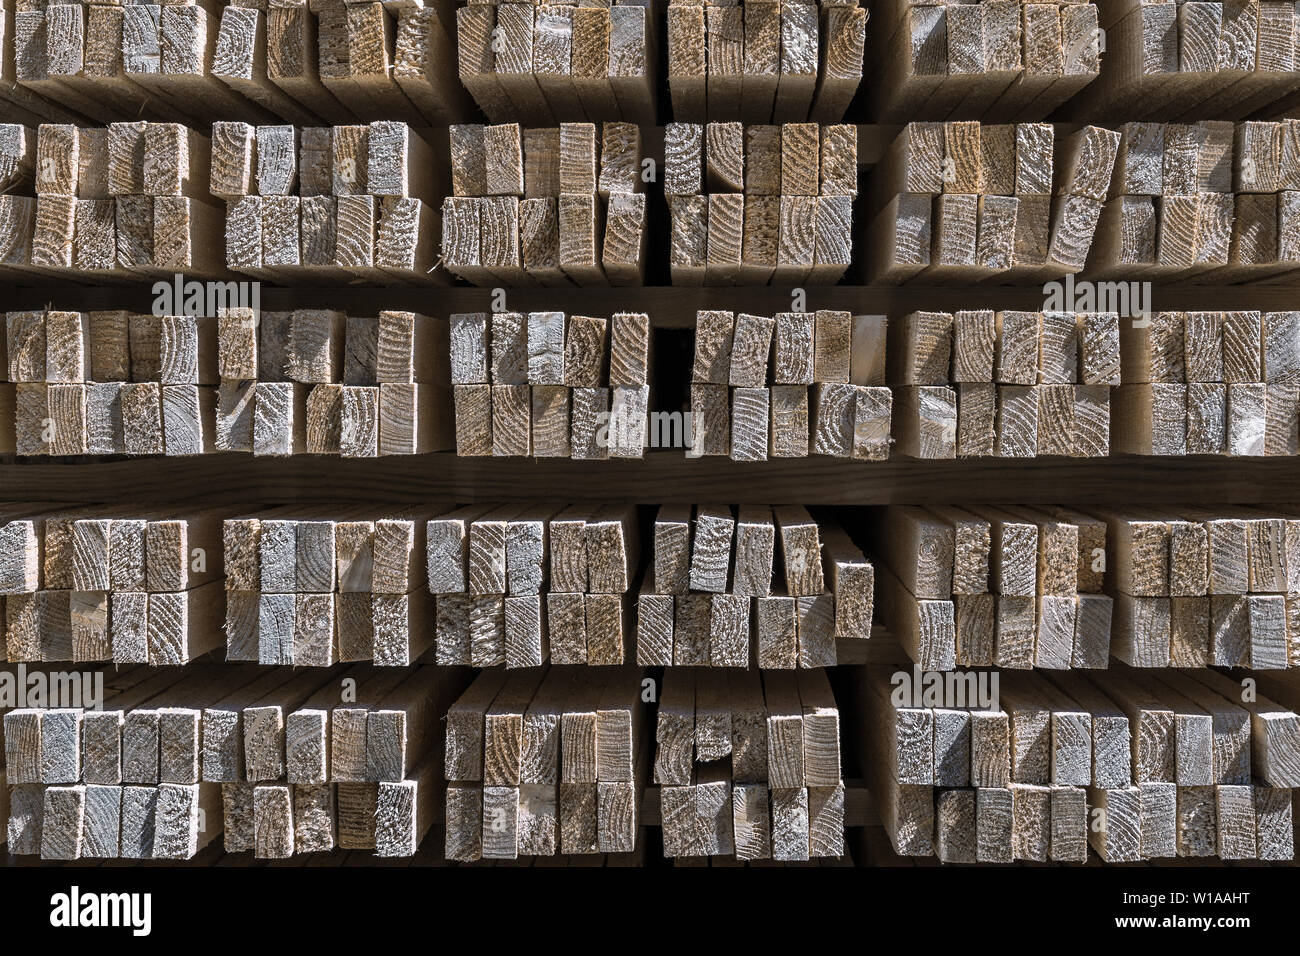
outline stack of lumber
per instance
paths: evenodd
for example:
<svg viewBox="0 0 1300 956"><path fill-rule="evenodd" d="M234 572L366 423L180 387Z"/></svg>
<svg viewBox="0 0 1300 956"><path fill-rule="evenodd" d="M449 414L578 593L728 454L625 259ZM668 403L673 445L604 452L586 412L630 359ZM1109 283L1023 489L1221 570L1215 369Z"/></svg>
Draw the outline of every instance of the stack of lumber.
<svg viewBox="0 0 1300 956"><path fill-rule="evenodd" d="M548 128L522 129L519 124L451 126L452 194L444 200L442 210L442 264L454 274L474 285L511 286L641 286L644 276L646 209L640 127L630 123L607 122L600 125L574 122Z"/></svg>
<svg viewBox="0 0 1300 956"><path fill-rule="evenodd" d="M720 671L686 669L666 672L657 715L654 778L659 790L664 853L665 857L733 856L738 861L774 860L791 862L844 855L845 787L841 776L840 711L824 671L819 669L791 673L730 670Z"/></svg>
<svg viewBox="0 0 1300 956"><path fill-rule="evenodd" d="M642 458L648 439L651 358L649 317L643 313L615 313L609 320L558 312L457 314L451 317L451 375L455 412L456 453L461 456L552 457L579 459Z"/></svg>
<svg viewBox="0 0 1300 956"><path fill-rule="evenodd" d="M836 639L867 640L871 635L874 601L874 568L844 530L831 519L814 520L802 506L739 506L662 506L654 522L653 566L648 568L637 602L637 663L643 666L685 666L748 668L754 663L766 669L818 668L837 664Z"/></svg>
<svg viewBox="0 0 1300 956"><path fill-rule="evenodd" d="M680 122L740 120L747 123L840 122L862 80L868 11L853 0L752 0L726 4L707 4L700 0L671 0L667 9L668 77L674 119Z"/></svg>
<svg viewBox="0 0 1300 956"><path fill-rule="evenodd" d="M242 451L260 455L327 454L353 458L418 454L452 448L453 432L447 367L448 321L411 312L381 311L377 317L350 316L333 309L300 309L293 312L260 312L246 308L223 309L217 320L219 350L215 446L218 451Z"/></svg>
<svg viewBox="0 0 1300 956"><path fill-rule="evenodd" d="M324 517L287 506L248 517L227 519L223 526L225 561L225 628L227 660L326 668L334 663L372 660L381 666L406 667L432 646L434 618L423 560L428 509L382 511L360 507Z"/></svg>
<svg viewBox="0 0 1300 956"><path fill-rule="evenodd" d="M363 664L324 672L203 665L180 671L139 667L109 675L102 706L10 710L4 717L6 774L13 787L7 821L9 852L52 860L99 859L187 859L219 835L227 852L272 859L339 848L373 850L378 856L411 856L441 811L441 758L437 723L468 680L459 673L425 668L382 672Z"/></svg>
<svg viewBox="0 0 1300 956"><path fill-rule="evenodd" d="M1099 4L1105 37L1105 64L1100 77L1071 105L1076 114L1105 119L1246 118L1300 88L1300 62L1296 58L1297 11L1294 3L1270 0L1238 2L1154 2L1150 0L1106 0Z"/></svg>
<svg viewBox="0 0 1300 956"><path fill-rule="evenodd" d="M473 108L454 74L455 58L449 4L434 4L341 0L265 4L257 0L236 0L222 10L210 72L225 84L284 121L311 126L323 122L345 124L362 117L401 120L420 126L439 125L467 116ZM248 111L226 115L248 116Z"/></svg>
<svg viewBox="0 0 1300 956"><path fill-rule="evenodd" d="M447 384L447 321L407 312L381 312L377 318L350 316L330 309L259 313L253 308L220 309L218 318L109 312L15 311L5 316L6 386L0 386L1 433L11 436L0 445L23 455L190 455L240 450L258 455L331 454L352 457L417 454L452 447L451 399Z"/></svg>
<svg viewBox="0 0 1300 956"><path fill-rule="evenodd" d="M430 667L396 670L359 666L293 674L289 668L273 668L203 708L203 780L220 784L225 848L229 854L252 850L256 858L277 859L338 849L373 850L378 857L411 857L443 813L443 753L439 743L439 723L470 680L466 673Z"/></svg>
<svg viewBox="0 0 1300 956"><path fill-rule="evenodd" d="M189 859L221 833L220 791L215 785L201 782L201 706L249 678L216 664L162 672L142 666L112 676L103 710L83 706L46 709L14 708L4 716L6 782L11 785L7 829L8 853L51 860L112 859Z"/></svg>
<svg viewBox="0 0 1300 956"><path fill-rule="evenodd" d="M460 862L601 854L640 854L639 810L651 748L643 728L642 673L628 668L594 672L581 669L536 667L512 673L483 671L446 714L444 775L446 780L445 859Z"/></svg>
<svg viewBox="0 0 1300 956"><path fill-rule="evenodd" d="M655 91L661 33L655 4L618 0L601 4L540 4L532 0L497 4L470 0L456 11L459 80L493 124L517 121L556 123L584 120L599 122L622 119L650 126L656 122Z"/></svg>
<svg viewBox="0 0 1300 956"><path fill-rule="evenodd" d="M443 123L466 115L472 107L455 76L449 5L314 0L309 4L268 4L251 0L228 3L175 3L160 6L92 2L63 4L19 3L4 43L6 99L25 112L48 117L50 108L102 121L133 119L145 113L169 120L209 122L225 114L262 122L276 119L309 125L324 122L347 123L365 115L427 125Z"/></svg>
<svg viewBox="0 0 1300 956"><path fill-rule="evenodd" d="M7 660L17 661L107 661L179 666L221 646L222 585L221 511L204 511L179 519L143 512L133 515L97 508L58 511L44 505L6 505L0 530L0 592L3 596Z"/></svg>
<svg viewBox="0 0 1300 956"><path fill-rule="evenodd" d="M192 275L217 275L223 271L216 249L221 231L221 215L201 185L206 179L210 149L207 138L178 123L123 122L104 127L44 124L36 132L34 196L9 194L0 208L0 248L4 248L3 268L22 274L100 280L156 278L182 272ZM18 143L30 142L29 136L18 135Z"/></svg>
<svg viewBox="0 0 1300 956"><path fill-rule="evenodd" d="M311 280L429 283L436 262L437 204L446 191L444 166L432 147L403 121L377 121L370 124L328 127L254 126L241 122L213 123L210 195L226 202L225 263L230 270L269 280Z"/></svg>
<svg viewBox="0 0 1300 956"><path fill-rule="evenodd" d="M1116 313L1046 312L974 310L954 313L914 312L893 323L889 346L890 380L894 388L894 432L899 453L916 458L994 457L1029 458L1038 456L1105 457L1110 453L1111 391L1121 382L1120 321Z"/></svg>
<svg viewBox="0 0 1300 956"><path fill-rule="evenodd" d="M883 563L879 568L881 619L920 669L946 671L961 666L1033 669L1106 668L1110 657L1113 601L1106 593L1107 524L1099 518L1060 508L890 506L876 532Z"/></svg>
<svg viewBox="0 0 1300 956"><path fill-rule="evenodd" d="M1195 277L1198 282L1229 283L1266 278L1300 268L1300 119L1276 122L1202 122L1197 124L1125 123L1121 128L1120 162L1112 186L1112 196L1103 211L1088 272L1106 276L1147 279Z"/></svg>
<svg viewBox="0 0 1300 956"><path fill-rule="evenodd" d="M1083 270L1104 202L1108 196L1121 134L1089 125L1057 141L1051 124L984 125L973 122L908 123L872 172L869 272L873 282L969 282L990 277L1035 283Z"/></svg>
<svg viewBox="0 0 1300 956"><path fill-rule="evenodd" d="M49 680L48 698L5 711L4 726L7 783L13 784L11 803L4 808L9 852L52 860L120 858L188 859L219 832L206 829L205 813L219 807L213 789L200 786L198 710L188 709L194 702L211 699L242 679L223 667L207 664L183 669L131 666L67 674L19 672L17 676Z"/></svg>
<svg viewBox="0 0 1300 956"><path fill-rule="evenodd" d="M1124 384L1116 391L1113 427L1117 452L1144 455L1292 456L1297 454L1297 395L1300 388L1300 312L1235 311L1231 312L1164 312L1152 314L1145 323L1126 323L1121 332Z"/></svg>
<svg viewBox="0 0 1300 956"><path fill-rule="evenodd" d="M64 708L75 711L89 709L102 710L105 699L140 681L148 674L169 674L169 682L178 681L184 672L175 668L156 670L130 665L112 667L91 663L83 664L73 673L29 667L27 663L2 663L0 667L0 681L13 690L0 701L0 718L5 718L20 707L29 709L28 713L55 708ZM4 749L0 749L0 846L8 842L11 788L8 784ZM39 781L39 764L17 762L19 775L36 776ZM39 716L36 725L28 720L28 729L37 731L28 742L27 747L39 747ZM13 736L17 739L22 721L13 725ZM84 747L83 734L77 731L78 742ZM39 847L39 832L32 834ZM53 730L57 716L47 726ZM20 835L24 824L20 822L17 829ZM44 797L42 793L38 798L43 805ZM27 795L36 795L30 787ZM29 808L27 819L33 819Z"/></svg>
<svg viewBox="0 0 1300 956"><path fill-rule="evenodd" d="M126 455L190 456L214 450L213 415L217 389L216 320L189 316L41 310L5 314L5 347L12 402L0 401L5 420L0 430L13 435L16 454L33 456Z"/></svg>
<svg viewBox="0 0 1300 956"><path fill-rule="evenodd" d="M1249 667L1258 671L1300 667L1300 513L1266 508L1235 508L1218 505L1206 508L1136 509L1096 513L1108 523L1108 589L1115 597L1115 632L1111 655L1135 667Z"/></svg>
<svg viewBox="0 0 1300 956"><path fill-rule="evenodd" d="M738 462L816 455L881 461L889 457L892 392L884 385L886 317L835 311L777 314L774 318L720 311L700 311L696 315L694 360L690 390L690 456L728 456Z"/></svg>
<svg viewBox="0 0 1300 956"><path fill-rule="evenodd" d="M1293 789L1300 785L1300 716L1260 695L1247 694L1236 680L1208 670L1108 673L1104 682L1076 674L1003 674L990 702L923 702L899 693L914 675L874 669L862 672L857 689L860 717L870 729L862 748L874 804L898 855L935 857L951 863L1086 862L1092 857L1106 863L1185 858L1285 861L1294 859ZM950 674L950 687L973 687L980 674Z"/></svg>
<svg viewBox="0 0 1300 956"><path fill-rule="evenodd" d="M99 121L134 120L146 112L167 119L210 121L220 115L247 115L269 119L275 105L238 87L232 88L215 77L214 40L218 35L217 3L120 4L109 2L46 3L24 0L8 7L11 24L4 37L5 85L17 87L85 117ZM252 60L257 51L265 61L265 50L242 52Z"/></svg>
<svg viewBox="0 0 1300 956"><path fill-rule="evenodd" d="M468 505L427 522L428 591L436 596L436 660L438 664L482 667L533 668L546 664L622 665L629 657L629 595L635 588L640 568L637 513L633 507Z"/></svg>
<svg viewBox="0 0 1300 956"><path fill-rule="evenodd" d="M781 125L747 125L737 122L712 122L707 124L671 123L666 128L664 189L671 215L670 270L673 285L830 285L842 277L852 259L852 206L858 190L857 131L855 126L792 122Z"/></svg>
<svg viewBox="0 0 1300 956"><path fill-rule="evenodd" d="M890 0L877 14L874 85L876 118L881 122L902 122L918 117L938 119L977 117L1000 121L1041 120L1099 75L1102 47L1098 9L1094 3L1025 3L1020 0L978 0L974 3L935 4Z"/></svg>

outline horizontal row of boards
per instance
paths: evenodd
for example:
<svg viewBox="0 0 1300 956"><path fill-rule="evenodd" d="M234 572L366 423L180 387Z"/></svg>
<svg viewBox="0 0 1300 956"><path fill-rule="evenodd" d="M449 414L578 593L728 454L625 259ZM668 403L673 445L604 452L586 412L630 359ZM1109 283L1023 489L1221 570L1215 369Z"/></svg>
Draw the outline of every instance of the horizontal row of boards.
<svg viewBox="0 0 1300 956"><path fill-rule="evenodd" d="M818 455L860 459L1148 455L1290 456L1298 446L1300 312L1159 312L1128 320L1115 312L1009 311L914 312L897 318L829 310L758 315L702 310L695 319L689 382L682 386L678 366L655 367L655 345L678 351L682 333L658 333L647 313L616 313L608 318L545 312L462 313L446 319L393 310L365 318L326 308L264 313L254 307L228 307L214 317L44 310L6 313L0 372L0 451L27 456L187 456L233 451L269 457L308 454L362 458L453 451L462 456L599 459L642 458L648 449L750 461ZM168 285L161 291L183 304L184 290Z"/></svg>
<svg viewBox="0 0 1300 956"><path fill-rule="evenodd" d="M7 560L0 563L7 654L11 660L180 664L224 647L226 660L321 667L358 660L399 667L413 662L515 668L556 664L809 668L835 665L846 643L866 642L881 623L911 659L927 670L979 667L1058 670L1106 668L1112 659L1143 668L1222 666L1284 671L1299 664L1300 519L1294 509L1232 506L1110 509L981 505L808 510L800 506L667 505L657 509L553 504L330 510L290 506L249 514L226 508L177 517L99 507L8 506L0 524Z"/></svg>
<svg viewBox="0 0 1300 956"><path fill-rule="evenodd" d="M227 852L275 858L342 848L409 857L427 839L449 860L464 862L643 852L641 827L658 822L664 856L796 861L843 856L844 827L873 823L841 777L843 760L862 768L876 809L897 853L956 862L1127 862L1180 857L1290 861L1294 852L1292 804L1300 731L1294 680L1210 671L1116 671L1105 680L973 671L934 684L915 671L872 668L846 671L848 687L833 690L821 671L791 675L682 670L658 680L639 671L609 670L596 677L566 668L462 676L420 668L408 680L352 667L308 680L272 669L244 682L250 704L216 686L170 678L191 706L169 706L168 692L148 687L167 673L141 667L113 673L105 710L12 710L5 717L10 852L56 859L115 857L184 859L220 836ZM208 780L210 750L228 776L226 750L242 755L236 779ZM846 740L856 751L842 753L841 726L871 728ZM392 767L370 780L366 755Z"/></svg>
<svg viewBox="0 0 1300 956"><path fill-rule="evenodd" d="M662 509L652 531L638 509L554 504L321 513L290 506L245 518L224 509L182 518L132 515L109 510L51 511L29 507L23 517L8 514L0 532L12 556L3 569L6 651L12 661L64 660L180 664L225 645L225 660L315 666L363 660L399 667L421 659L447 665L527 667L545 663L678 665L818 667L837 662L837 639L865 641L872 634L873 566L831 515L815 519L799 506L764 508L713 506Z"/></svg>
<svg viewBox="0 0 1300 956"><path fill-rule="evenodd" d="M852 4L753 2L715 12L705 19L703 7L613 3L596 6L476 3L458 8L448 2L416 7L390 3L327 2L270 8L179 3L152 15L100 5L56 4L18 11L5 46L10 63L5 104L15 115L107 121L149 116L193 122L231 116L262 122L341 123L378 116L425 125L444 124L476 115L476 107L496 122L524 120L656 120L660 52L667 45L673 111L685 119L746 117L752 121L840 120L862 81L867 11Z"/></svg>
<svg viewBox="0 0 1300 956"><path fill-rule="evenodd" d="M1107 863L1187 857L1229 860L1290 860L1294 858L1293 796L1297 780L1300 721L1295 712L1296 686L1289 677L1235 676L1208 669L1147 672L1120 667L1100 679L1059 672L1047 676L968 671L956 681L926 681L920 673L863 670L856 689L871 726L860 749L870 788L895 851L904 856L937 856L945 862L1084 862L1093 855Z"/></svg>
<svg viewBox="0 0 1300 956"><path fill-rule="evenodd" d="M199 666L186 675L144 667L97 673L85 708L15 708L4 714L9 852L61 859L114 857L184 859L221 834L228 853L253 849L260 859L342 848L373 848L379 856L411 856L445 810L445 857L456 861L637 852L647 786L658 783L666 857L708 855L691 846L691 822L673 809L681 799L703 805L714 781L746 788L751 834L740 841L737 858L797 861L842 855L846 789L841 774L839 709L824 671L761 676L755 671L676 671L662 682L629 667L593 672L564 668L484 672L471 682L466 672L417 668L406 674L356 664L324 672Z"/></svg>
<svg viewBox="0 0 1300 956"><path fill-rule="evenodd" d="M477 286L637 286L666 275L674 285L832 285L852 269L881 284L946 284L991 278L1038 283L1082 271L1103 278L1184 279L1218 284L1275 279L1295 270L1299 120L1088 126L1072 131L1045 123L913 122L902 128L867 175L859 170L860 127L830 124L670 123L661 130L625 122L567 123L549 127L461 124L430 131L387 120L364 125L317 127L220 121L200 130L173 123L55 124L0 126L0 181L4 186L0 265L20 277L75 277L96 283L167 277L178 271L209 278L243 276L282 282L448 284L453 276ZM861 175L866 200L856 202Z"/></svg>
<svg viewBox="0 0 1300 956"><path fill-rule="evenodd" d="M465 119L478 107L495 122L536 118L655 121L661 50L666 49L668 97L661 105L679 119L840 120L869 74L870 112L886 122L912 118L1043 118L1059 107L1109 117L1285 114L1296 84L1296 13L1284 1L1145 10L1140 4L1099 11L1095 4L1026 4L1005 0L953 7L897 2L876 10L867 70L868 11L852 3L751 2L708 9L699 4L575 6L525 3L407 6L395 3L327 1L287 7L166 5L153 16L109 5L56 4L16 11L5 53L10 59L5 106L24 118L129 119L142 115L193 122L231 115L258 121L343 122L376 115L431 125Z"/></svg>

